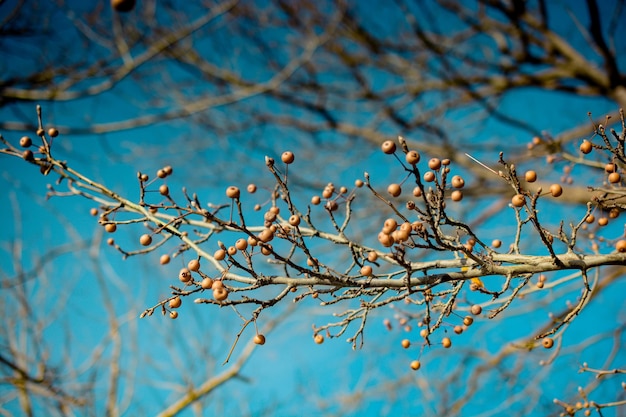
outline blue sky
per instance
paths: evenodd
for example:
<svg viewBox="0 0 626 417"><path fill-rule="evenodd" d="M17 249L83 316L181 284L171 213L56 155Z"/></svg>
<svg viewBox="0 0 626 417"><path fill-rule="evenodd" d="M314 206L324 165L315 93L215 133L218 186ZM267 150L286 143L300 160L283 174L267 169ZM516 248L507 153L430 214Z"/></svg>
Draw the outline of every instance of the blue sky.
<svg viewBox="0 0 626 417"><path fill-rule="evenodd" d="M95 377L96 415L101 415L108 387L109 363L115 344L107 335L113 317L120 327L122 376L118 398L122 415L153 415L179 397L191 382L195 385L229 367L222 365L242 322L231 309L194 304L185 298L177 321L159 314L139 320L139 313L168 296L182 262L177 259L166 267L157 264L161 251L124 260L106 241L108 236L88 210L97 205L78 197L45 198L47 185L56 180L20 160L0 154L0 208L2 228L0 251L3 316L0 347L13 343L30 356L47 356L63 377L84 382ZM232 183L243 188L252 181L264 189L274 185L264 166L264 155L276 156L288 148L296 152L296 163L289 169L300 205L317 192L309 187L330 182L349 186L367 170L374 185L383 190L389 181L401 181L406 174L374 145L330 132L312 136L274 125L253 126L225 135L223 129L246 122L257 108L285 112L286 105L263 96L252 97L235 106L220 106L186 120L172 120L140 128L96 135L80 131L81 127L124 120L135 115L166 111L178 100L205 88L186 68L169 63L148 68L144 78L130 77L106 94L67 102L8 103L0 108L0 122L36 122L35 104L42 104L45 125L75 128L78 133L58 136L53 143L54 156L130 199L138 197L137 171L153 174L165 164L173 164L174 174L166 181L175 196L185 185L205 202L224 203L223 190ZM230 381L201 402L202 415L453 415L448 407L468 389L467 381L508 343L527 336L578 297L580 287L574 277L569 284L516 301L498 320L478 319L469 332L453 337L453 350L437 345L420 350L415 326L407 333L395 321L403 306L379 309L369 320L363 349L352 350L346 335L315 346L310 325L323 325L344 309L334 306L323 308L308 298L287 315L287 304L265 311L258 323L286 316L244 367L241 378ZM553 397L571 399L579 385L592 384L593 375L576 373L583 360L593 367L624 366L623 349L606 365L615 337L625 343L623 333L611 333L625 324L624 280L599 295L562 335L563 347L551 366L540 366L554 351L539 349L510 356L478 380L478 390L462 409L462 415L481 415L507 399L513 402L506 414L554 413ZM528 89L504 97L499 108L553 135L585 122L587 110L597 115L616 110L614 102ZM493 120L472 121L473 109L448 112L443 119L459 145L475 150L480 158L494 165L500 145L523 150L531 135ZM80 57L81 49L63 51L29 38L18 43L4 42L3 74L30 73L42 63L66 55L69 61ZM230 39L231 55L225 66L245 74L267 75L267 68L254 66L266 61L246 52L245 39ZM378 229L367 208L377 207L364 198L355 202L355 232L374 242L368 228ZM511 236L513 212L504 210L481 228L487 237ZM579 219L584 209L546 204L547 221L553 225L565 217ZM135 248L142 227L119 227L113 238L125 248ZM10 415L20 415L11 385L0 385L0 409ZM220 38L221 20L197 41L211 51ZM597 401L611 401L619 385L612 380L593 393ZM492 200L454 209L458 215L472 218ZM80 2L71 2L49 16L65 20L70 10L81 16ZM93 29L103 36L111 15L106 6ZM367 120L368 113L359 107L352 116L349 107L338 110L353 120ZM233 362L254 333L249 325L234 352ZM75 31L52 25L59 39L72 41ZM553 169L541 165L541 172L557 181L562 169L562 163ZM4 129L0 133L15 144L25 131ZM44 329L31 334L24 315L41 323ZM265 201L262 193L244 197L246 207ZM464 296L473 302L488 303L489 297L469 292ZM409 371L408 363L419 356L423 364L418 372ZM588 171L575 169L574 181L584 181ZM186 89L163 91L178 81L187 83ZM399 342L406 337L416 343L404 351ZM484 280L487 287L500 285L501 277ZM568 276L569 272L549 275L549 283ZM331 262L335 248L319 248ZM391 82L378 73L373 79L381 85ZM433 140L416 132L409 140ZM395 324L390 332L382 323L386 317ZM180 415L194 416L193 406ZM224 234L216 238L227 241L233 237ZM36 56L25 60L23 50ZM623 230L607 231L611 238ZM205 246L216 249L216 239ZM9 6L0 6L0 17ZM452 326L461 318L451 317ZM526 248L536 250L531 241Z"/></svg>

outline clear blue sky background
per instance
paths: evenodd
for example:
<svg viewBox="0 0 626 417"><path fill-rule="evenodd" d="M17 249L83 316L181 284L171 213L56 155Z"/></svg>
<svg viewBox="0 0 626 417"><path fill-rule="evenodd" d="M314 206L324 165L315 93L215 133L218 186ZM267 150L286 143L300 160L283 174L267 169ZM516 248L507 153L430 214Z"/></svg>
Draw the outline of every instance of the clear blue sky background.
<svg viewBox="0 0 626 417"><path fill-rule="evenodd" d="M55 181L54 176L42 177L37 168L3 155L0 159L0 264L3 287L0 291L4 321L0 338L0 349L25 330L19 296L13 284L20 285L31 309L27 314L45 323L39 345L29 338L20 342L27 353L35 354L43 345L62 375L76 371L78 380L88 380L95 346L103 347L100 363L105 363L113 347L107 339L109 306L121 326L123 382L119 397L126 415L153 415L184 392L185 384L197 384L227 368L221 366L242 322L231 310L184 302L178 321L158 315L140 320L138 314L168 294L182 262L177 260L164 267L157 264L161 252L125 259L105 242L108 237L88 210L96 205L78 197L45 199L46 185ZM266 345L258 349L243 370L244 379L230 381L202 403L206 407L201 415L367 415L442 415L441 405L466 389L465 382L484 359L478 352L494 353L509 341L523 337L547 322L549 312L559 312L579 294L575 291L546 291L534 312L524 311L524 301L517 302L497 321L478 320L470 332L454 337L454 349L426 348L421 355L423 368L413 374L407 364L420 355L420 348L401 349L401 339L419 340L416 330L406 333L396 324L391 332L382 325L384 318L394 319L395 311L384 307L369 320L364 349L353 351L343 337L314 345L310 324L325 324L339 308L322 308L307 299L270 334ZM138 195L137 170L153 175L162 166L171 162L175 174L166 181L175 194L186 184L205 201L224 203L223 189L232 183L243 187L250 182L269 188L273 180L264 167L263 156L289 149L296 151L295 171L301 165L304 179L350 185L366 170L381 188L389 181L403 179L402 170L372 145L360 145L339 164L332 154L333 136L328 137L318 153L301 155L295 138L278 129L259 130L256 138L220 137L182 120L137 129L100 135L83 134L63 135L54 140L54 155L95 180L106 184L115 191L134 199ZM570 399L578 385L588 384L593 377L575 372L582 361L600 368L613 346L610 331L624 325L626 314L623 301L626 289L623 282L591 304L562 337L564 347L551 368L540 366L553 352L540 349L505 360L480 383L480 390L463 410L463 415L482 415L504 400L514 398L526 384L540 383L545 395L532 405L515 399L513 409L494 415L510 415L526 409L545 416L554 396ZM500 106L540 129L555 134L585 121L587 110L597 115L614 110L614 103L530 90L511 94ZM84 127L92 120L107 122L122 120L137 109L132 106L142 100L136 81L129 79L102 96L65 103L41 102L46 125ZM521 149L529 139L529 135L491 120L463 130L464 143L517 143ZM53 57L74 51L39 50L36 40L26 40L3 53L5 75L33 71L33 60L18 59L23 52ZM0 121L36 121L35 102L0 106ZM114 235L116 242L131 250L143 230L139 227L120 227ZM19 416L17 400L11 398L10 385L0 385L0 409ZM511 211L485 225L496 233L510 234ZM567 217L579 218L582 211L568 207L548 211L553 224ZM107 367L99 370L96 380L100 413L105 398ZM596 394L599 401L614 399L617 384L608 384ZM432 382L452 377L446 392L432 391ZM15 144L25 131L1 131L5 138ZM287 306L277 306L258 322L283 315ZM249 326L234 353L234 360L254 331ZM249 207L263 199L260 195L244 196ZM250 99L250 107L268 105L262 97ZM173 68L169 74L155 74L153 78L184 76ZM626 357L621 350L612 366L623 366ZM494 152L479 155L494 162L497 158L497 144ZM591 330L601 336L581 346ZM473 302L487 302L488 297L468 294ZM451 122L462 124L461 114L450 114ZM306 201L314 191L304 188L301 201ZM72 37L72 30L59 27L63 37ZM32 272L40 261L47 262L36 274ZM564 18L565 31L574 30ZM229 108L219 108L216 113L225 114ZM498 286L499 278L485 283ZM105 8L102 15L108 20L110 12ZM568 274L553 274L551 281ZM561 166L552 174L558 179ZM41 409L34 415L47 415ZM191 409L181 415L192 416Z"/></svg>

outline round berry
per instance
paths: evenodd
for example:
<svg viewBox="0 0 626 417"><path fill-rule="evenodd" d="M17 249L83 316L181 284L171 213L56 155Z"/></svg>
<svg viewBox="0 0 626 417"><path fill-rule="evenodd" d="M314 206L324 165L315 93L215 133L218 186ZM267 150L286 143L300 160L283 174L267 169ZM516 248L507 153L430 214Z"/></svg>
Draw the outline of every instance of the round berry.
<svg viewBox="0 0 626 417"><path fill-rule="evenodd" d="M252 194L256 192L257 188L257 186L256 185L251 183L247 187L247 192Z"/></svg>
<svg viewBox="0 0 626 417"><path fill-rule="evenodd" d="M421 366L421 364L419 360L412 360L410 364L411 369L415 371L419 370Z"/></svg>
<svg viewBox="0 0 626 417"><path fill-rule="evenodd" d="M240 196L240 191L238 187L234 186L229 186L226 190L226 196L229 198L238 199Z"/></svg>
<svg viewBox="0 0 626 417"><path fill-rule="evenodd" d="M254 336L253 340L255 344L260 345L264 345L266 341L266 339L264 335L262 334L258 334Z"/></svg>
<svg viewBox="0 0 626 417"><path fill-rule="evenodd" d="M434 181L435 177L435 175L432 171L428 171L424 173L423 178L425 182L430 182Z"/></svg>
<svg viewBox="0 0 626 417"><path fill-rule="evenodd" d="M458 190L454 190L451 194L451 200L457 202L462 200L463 196L463 195L462 191Z"/></svg>
<svg viewBox="0 0 626 417"><path fill-rule="evenodd" d="M57 129L55 128L49 128L48 131L48 135L53 138L58 136L59 133Z"/></svg>
<svg viewBox="0 0 626 417"><path fill-rule="evenodd" d="M247 239L241 238L235 242L235 246L238 250L242 251L248 248L248 243Z"/></svg>
<svg viewBox="0 0 626 417"><path fill-rule="evenodd" d="M442 340L442 344L445 349L450 348L452 344L450 338L446 337L445 336Z"/></svg>
<svg viewBox="0 0 626 417"><path fill-rule="evenodd" d="M498 249L496 248L500 248L502 244L502 241L498 239L494 239L492 242L492 247Z"/></svg>
<svg viewBox="0 0 626 417"><path fill-rule="evenodd" d="M476 315L480 315L482 312L482 308L480 305L476 304L475 304L470 307L471 314Z"/></svg>
<svg viewBox="0 0 626 417"><path fill-rule="evenodd" d="M182 282L188 282L192 279L191 272L188 268L182 268L179 272L179 280Z"/></svg>
<svg viewBox="0 0 626 417"><path fill-rule="evenodd" d="M169 314L169 315L171 319L175 319L178 317L179 313L176 311L171 311Z"/></svg>
<svg viewBox="0 0 626 417"><path fill-rule="evenodd" d="M537 179L537 174L534 170L530 170L525 173L525 179L526 181L531 183L536 181Z"/></svg>
<svg viewBox="0 0 626 417"><path fill-rule="evenodd" d="M195 259L189 261L187 267L190 271L192 271L197 272L200 268L200 264L199 260Z"/></svg>
<svg viewBox="0 0 626 417"><path fill-rule="evenodd" d="M169 189L167 185L163 184L159 187L159 193L164 196L168 196L169 194Z"/></svg>
<svg viewBox="0 0 626 417"><path fill-rule="evenodd" d="M589 154L592 150L593 148L591 142L587 140L583 140L583 141L580 146L580 151L584 154Z"/></svg>
<svg viewBox="0 0 626 417"><path fill-rule="evenodd" d="M614 184L615 184L620 182L621 178L620 174L616 172L613 172L608 175L608 179L609 183Z"/></svg>
<svg viewBox="0 0 626 417"><path fill-rule="evenodd" d="M524 206L525 202L525 200L524 196L520 194L516 194L512 199L511 202L514 207L520 207Z"/></svg>
<svg viewBox="0 0 626 417"><path fill-rule="evenodd" d="M401 342L401 346L406 349L410 347L411 344L409 340L407 339L403 339Z"/></svg>
<svg viewBox="0 0 626 417"><path fill-rule="evenodd" d="M563 191L562 187L558 184L552 184L550 187L550 193L551 193L553 197L558 197L562 195Z"/></svg>
<svg viewBox="0 0 626 417"><path fill-rule="evenodd" d="M26 136L23 136L20 140L20 146L27 148L31 146L32 145L32 141L30 137Z"/></svg>
<svg viewBox="0 0 626 417"><path fill-rule="evenodd" d="M401 187L399 184L393 183L388 186L387 190L390 195L394 197L398 197L401 193Z"/></svg>
<svg viewBox="0 0 626 417"><path fill-rule="evenodd" d="M170 256L167 254L163 254L160 258L160 263L161 265L165 265L169 263L170 261Z"/></svg>
<svg viewBox="0 0 626 417"><path fill-rule="evenodd" d="M324 336L320 334L316 334L314 337L314 342L317 344L322 344L324 341Z"/></svg>
<svg viewBox="0 0 626 417"><path fill-rule="evenodd" d="M406 162L412 165L416 165L419 162L420 158L420 154L416 151L409 151L405 156Z"/></svg>
<svg viewBox="0 0 626 417"><path fill-rule="evenodd" d="M104 225L106 231L109 233L113 233L115 232L117 228L116 224L111 223Z"/></svg>
<svg viewBox="0 0 626 417"><path fill-rule="evenodd" d="M360 270L361 275L364 276L371 276L373 272L372 267L368 265L364 265Z"/></svg>
<svg viewBox="0 0 626 417"><path fill-rule="evenodd" d="M321 198L318 196L313 196L311 199L311 204L315 205L319 205L321 201Z"/></svg>
<svg viewBox="0 0 626 417"><path fill-rule="evenodd" d="M438 170L441 166L441 160L437 158L431 158L428 163L429 168L432 170Z"/></svg>
<svg viewBox="0 0 626 417"><path fill-rule="evenodd" d="M172 308L179 308L182 304L182 299L178 296L176 296L169 301L169 307Z"/></svg>
<svg viewBox="0 0 626 417"><path fill-rule="evenodd" d="M616 172L617 171L617 167L615 163L607 163L605 166L605 172L608 173Z"/></svg>
<svg viewBox="0 0 626 417"><path fill-rule="evenodd" d="M223 249L219 249L215 251L213 256L216 260L220 261L226 258L226 251Z"/></svg>
<svg viewBox="0 0 626 417"><path fill-rule="evenodd" d="M220 302L226 300L228 297L228 290L224 287L217 287L216 289L214 285L213 290L213 297L215 300Z"/></svg>
<svg viewBox="0 0 626 417"><path fill-rule="evenodd" d="M168 176L173 174L173 167L169 165L168 165L164 167L163 166L163 170Z"/></svg>
<svg viewBox="0 0 626 417"><path fill-rule="evenodd" d="M472 325L474 321L474 319L470 316L465 316L463 319L463 324L468 327Z"/></svg>
<svg viewBox="0 0 626 417"><path fill-rule="evenodd" d="M542 340L542 346L547 349L549 349L553 347L554 343L553 339L548 337L544 337Z"/></svg>
<svg viewBox="0 0 626 417"><path fill-rule="evenodd" d="M152 239L151 235L147 234L143 234L140 238L140 244L144 246L148 246L152 243Z"/></svg>
<svg viewBox="0 0 626 417"><path fill-rule="evenodd" d="M390 140L383 142L383 144L381 146L382 151L386 154L392 154L395 152L396 148L396 146L394 142Z"/></svg>
<svg viewBox="0 0 626 417"><path fill-rule="evenodd" d="M290 151L285 151L281 156L281 160L286 164L290 164L294 162L295 158L295 155Z"/></svg>
<svg viewBox="0 0 626 417"><path fill-rule="evenodd" d="M451 183L454 188L458 188L459 189L464 187L465 183L464 179L460 176L458 175L454 175L456 176L453 176Z"/></svg>
<svg viewBox="0 0 626 417"><path fill-rule="evenodd" d="M416 186L413 190L412 192L413 196L418 197L420 197L422 194L422 192L419 186Z"/></svg>
<svg viewBox="0 0 626 417"><path fill-rule="evenodd" d="M290 216L290 217L288 221L290 225L295 227L299 225L301 220L299 216L294 214L295 215Z"/></svg>
<svg viewBox="0 0 626 417"><path fill-rule="evenodd" d="M622 253L626 252L626 240L622 240L624 239L620 240L616 243L616 250L621 253Z"/></svg>
<svg viewBox="0 0 626 417"><path fill-rule="evenodd" d="M207 277L201 281L201 284L200 284L203 289L212 289L214 281L211 278Z"/></svg>

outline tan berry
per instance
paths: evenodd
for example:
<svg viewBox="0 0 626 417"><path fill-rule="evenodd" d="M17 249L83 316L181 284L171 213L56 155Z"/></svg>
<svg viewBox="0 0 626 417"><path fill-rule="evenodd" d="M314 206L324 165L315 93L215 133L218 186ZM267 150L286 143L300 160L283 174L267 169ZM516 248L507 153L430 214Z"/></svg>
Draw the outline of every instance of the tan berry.
<svg viewBox="0 0 626 417"><path fill-rule="evenodd" d="M199 260L195 259L189 261L187 267L190 271L192 271L197 272L200 268L200 264Z"/></svg>
<svg viewBox="0 0 626 417"><path fill-rule="evenodd" d="M606 226L608 223L608 218L606 217L602 217L598 219L598 224L601 226Z"/></svg>
<svg viewBox="0 0 626 417"><path fill-rule="evenodd" d="M214 281L211 278L207 277L201 281L201 287L204 289L212 289Z"/></svg>
<svg viewBox="0 0 626 417"><path fill-rule="evenodd" d="M263 244L261 247L261 253L266 256L268 256L272 254L273 248L271 244Z"/></svg>
<svg viewBox="0 0 626 417"><path fill-rule="evenodd" d="M274 234L271 229L267 228L262 231L261 232L258 236L259 241L265 243L269 242L274 238Z"/></svg>
<svg viewBox="0 0 626 417"><path fill-rule="evenodd" d="M354 185L358 188L359 188L363 187L364 183L361 179L356 179Z"/></svg>
<svg viewBox="0 0 626 417"><path fill-rule="evenodd" d="M316 334L314 337L314 342L317 344L322 344L324 341L324 336L320 334Z"/></svg>
<svg viewBox="0 0 626 417"><path fill-rule="evenodd" d="M247 239L241 238L235 242L235 248L241 251L246 250L248 246L248 242Z"/></svg>
<svg viewBox="0 0 626 417"><path fill-rule="evenodd" d="M470 316L465 316L463 319L463 324L468 327L472 325L474 321L474 319Z"/></svg>
<svg viewBox="0 0 626 417"><path fill-rule="evenodd" d="M221 301L219 302L226 300L228 296L228 290L224 287L217 287L216 289L214 284L213 291L213 298L217 301Z"/></svg>
<svg viewBox="0 0 626 417"><path fill-rule="evenodd" d="M264 335L262 334L258 334L254 336L253 340L255 344L260 345L264 345L266 341L266 339Z"/></svg>
<svg viewBox="0 0 626 417"><path fill-rule="evenodd" d="M445 336L442 340L442 344L445 349L450 348L452 344L450 338L446 337Z"/></svg>
<svg viewBox="0 0 626 417"><path fill-rule="evenodd" d="M418 197L420 197L422 194L422 192L419 186L416 186L413 190L412 192L413 196Z"/></svg>
<svg viewBox="0 0 626 417"><path fill-rule="evenodd" d="M216 260L220 261L226 258L226 251L223 249L219 249L215 251L213 256Z"/></svg>
<svg viewBox="0 0 626 417"><path fill-rule="evenodd" d="M140 244L144 246L148 246L152 243L152 239L151 235L147 234L143 234L140 238Z"/></svg>
<svg viewBox="0 0 626 417"><path fill-rule="evenodd" d="M609 183L614 184L615 184L620 182L621 178L620 174L616 172L613 172L608 175L608 179Z"/></svg>
<svg viewBox="0 0 626 417"><path fill-rule="evenodd" d="M615 207L609 211L609 218L614 219L618 217L619 217L620 212L619 208Z"/></svg>
<svg viewBox="0 0 626 417"><path fill-rule="evenodd" d="M162 254L159 261L161 265L165 265L169 263L170 261L170 256L167 254Z"/></svg>
<svg viewBox="0 0 626 417"><path fill-rule="evenodd" d="M371 276L373 272L372 267L368 265L364 265L360 270L361 275L364 276Z"/></svg>
<svg viewBox="0 0 626 417"><path fill-rule="evenodd" d="M427 338L429 335L429 330L425 328L421 330L420 331L420 336L423 338Z"/></svg>
<svg viewBox="0 0 626 417"><path fill-rule="evenodd" d="M294 162L295 158L295 155L290 151L284 151L281 156L281 160L286 164L290 164Z"/></svg>
<svg viewBox="0 0 626 417"><path fill-rule="evenodd" d="M552 184L550 187L550 193L551 193L553 197L558 197L562 195L563 191L562 187L558 184Z"/></svg>
<svg viewBox="0 0 626 417"><path fill-rule="evenodd" d="M419 360L412 360L410 364L411 369L415 371L419 370L421 366L421 364Z"/></svg>
<svg viewBox="0 0 626 417"><path fill-rule="evenodd" d="M595 220L595 216L593 214L589 214L585 219L585 223L586 222L590 224L594 222Z"/></svg>
<svg viewBox="0 0 626 417"><path fill-rule="evenodd" d="M403 339L401 342L401 346L406 349L410 347L411 344L409 340L407 339Z"/></svg>
<svg viewBox="0 0 626 417"><path fill-rule="evenodd" d="M172 319L176 319L178 317L179 313L176 311L172 311L169 313L169 317Z"/></svg>
<svg viewBox="0 0 626 417"><path fill-rule="evenodd" d="M176 296L169 301L169 307L172 308L179 308L182 304L182 299L178 296Z"/></svg>
<svg viewBox="0 0 626 417"><path fill-rule="evenodd" d="M164 167L163 166L163 170L168 176L173 174L173 167L169 165L168 165Z"/></svg>
<svg viewBox="0 0 626 417"><path fill-rule="evenodd" d="M31 146L32 145L32 141L30 137L26 136L23 136L20 140L20 146L27 148Z"/></svg>
<svg viewBox="0 0 626 417"><path fill-rule="evenodd" d="M25 150L22 154L22 158L27 161L33 161L34 159L34 155L32 151L30 150Z"/></svg>
<svg viewBox="0 0 626 417"><path fill-rule="evenodd" d="M376 262L377 258L378 260L378 256L377 252L373 251L372 251L368 253L367 257L368 261L372 262Z"/></svg>
<svg viewBox="0 0 626 417"><path fill-rule="evenodd" d="M396 148L396 146L394 142L390 140L383 142L383 144L381 146L382 151L386 154L392 154L395 152Z"/></svg>
<svg viewBox="0 0 626 417"><path fill-rule="evenodd" d="M240 196L240 191L238 187L234 186L229 186L226 190L226 196L229 198L238 199Z"/></svg>
<svg viewBox="0 0 626 417"><path fill-rule="evenodd" d="M290 225L295 227L299 225L301 220L299 216L294 214L295 215L290 216L290 217L288 221Z"/></svg>
<svg viewBox="0 0 626 417"><path fill-rule="evenodd" d="M617 171L617 167L615 163L607 163L605 166L605 172L608 173L616 172Z"/></svg>
<svg viewBox="0 0 626 417"><path fill-rule="evenodd" d="M464 329L463 326L459 325L455 325L454 328L454 332L455 334L459 334L463 333Z"/></svg>
<svg viewBox="0 0 626 417"><path fill-rule="evenodd" d="M435 175L432 171L428 171L423 174L423 178L425 182L433 182L435 178Z"/></svg>
<svg viewBox="0 0 626 417"><path fill-rule="evenodd" d="M626 240L622 240L624 239L620 240L616 243L616 250L621 253L622 253L626 252Z"/></svg>
<svg viewBox="0 0 626 417"><path fill-rule="evenodd" d="M135 6L136 0L111 0L111 6L115 11L120 12L128 12L132 10Z"/></svg>
<svg viewBox="0 0 626 417"><path fill-rule="evenodd" d="M432 170L438 170L441 166L441 160L437 158L431 158L428 163L429 168Z"/></svg>
<svg viewBox="0 0 626 417"><path fill-rule="evenodd" d="M179 272L179 280L182 282L188 282L192 280L191 271L187 268L182 268Z"/></svg>
<svg viewBox="0 0 626 417"><path fill-rule="evenodd" d="M480 315L482 312L482 308L480 305L476 304L475 304L470 307L471 314L476 315Z"/></svg>
<svg viewBox="0 0 626 417"><path fill-rule="evenodd" d="M338 209L338 205L336 201L332 200L330 201L329 201L325 204L325 208L330 211L335 211Z"/></svg>
<svg viewBox="0 0 626 417"><path fill-rule="evenodd" d="M391 218L389 218L384 221L382 232L389 234L394 231L395 231L397 227L397 223L395 219Z"/></svg>
<svg viewBox="0 0 626 417"><path fill-rule="evenodd" d="M163 178L167 177L167 173L162 169L159 169L156 174L158 178L164 179Z"/></svg>
<svg viewBox="0 0 626 417"><path fill-rule="evenodd" d="M514 207L520 207L524 206L525 202L525 200L524 196L520 194L516 194L512 199L511 202Z"/></svg>
<svg viewBox="0 0 626 417"><path fill-rule="evenodd" d="M502 241L498 239L494 239L492 242L492 247L498 249L496 248L500 248L502 244Z"/></svg>
<svg viewBox="0 0 626 417"><path fill-rule="evenodd" d="M593 148L591 142L587 140L583 140L583 141L580 146L580 151L584 154L589 154L592 150Z"/></svg>
<svg viewBox="0 0 626 417"><path fill-rule="evenodd" d="M460 176L458 175L454 175L451 181L452 186L459 189L464 187L465 183L464 179Z"/></svg>
<svg viewBox="0 0 626 417"><path fill-rule="evenodd" d="M405 156L406 162L412 165L416 165L419 162L420 158L420 154L416 151L409 151Z"/></svg>
<svg viewBox="0 0 626 417"><path fill-rule="evenodd" d="M58 136L59 133L57 129L55 128L49 128L48 131L48 135L53 138Z"/></svg>
<svg viewBox="0 0 626 417"><path fill-rule="evenodd" d="M114 233L115 232L117 228L116 224L110 223L104 226L106 232L110 233Z"/></svg>
<svg viewBox="0 0 626 417"><path fill-rule="evenodd" d="M378 241L385 247L390 247L394 244L394 240L392 236L389 234L385 234L387 233L380 232L378 235Z"/></svg>
<svg viewBox="0 0 626 417"><path fill-rule="evenodd" d="M525 173L525 179L526 181L531 183L536 181L537 179L537 174L534 170L530 170Z"/></svg>
<svg viewBox="0 0 626 417"><path fill-rule="evenodd" d="M107 239L107 243L109 246L113 246L114 244L115 243L113 238L109 238Z"/></svg>
<svg viewBox="0 0 626 417"><path fill-rule="evenodd" d="M542 346L547 349L549 349L553 347L554 343L553 339L548 337L544 337L542 340Z"/></svg>
<svg viewBox="0 0 626 417"><path fill-rule="evenodd" d="M98 209L95 208L91 208L90 211L90 215L95 216L99 215L98 214Z"/></svg>
<svg viewBox="0 0 626 417"><path fill-rule="evenodd" d="M252 194L256 192L257 188L257 186L256 185L251 183L247 187L247 192Z"/></svg>
<svg viewBox="0 0 626 417"><path fill-rule="evenodd" d="M159 187L159 193L164 196L170 195L169 194L169 189L167 185L163 184Z"/></svg>
<svg viewBox="0 0 626 417"><path fill-rule="evenodd" d="M398 197L401 193L401 187L399 184L393 183L388 186L387 190L390 195L394 197Z"/></svg>
<svg viewBox="0 0 626 417"><path fill-rule="evenodd" d="M462 191L458 190L454 190L451 194L451 200L457 202L462 200L463 196L463 195Z"/></svg>

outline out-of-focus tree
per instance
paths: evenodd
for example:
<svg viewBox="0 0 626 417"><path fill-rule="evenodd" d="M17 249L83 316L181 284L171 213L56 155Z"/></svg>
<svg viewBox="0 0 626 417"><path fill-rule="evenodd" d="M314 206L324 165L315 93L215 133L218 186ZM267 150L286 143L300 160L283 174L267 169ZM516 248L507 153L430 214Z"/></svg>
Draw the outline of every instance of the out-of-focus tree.
<svg viewBox="0 0 626 417"><path fill-rule="evenodd" d="M430 2L264 2L231 1L196 4L139 1L129 13L117 14L105 2L95 6L77 2L4 3L0 43L4 66L0 87L4 152L40 166L41 172L61 179L49 191L50 196L80 195L99 205L99 221L106 230L145 225L140 242L110 242L125 258L158 253L195 260L180 276L181 283L144 312L144 316L161 310L176 319L178 299L195 298L197 303L229 305L244 319L241 333L290 298L303 303L318 300L339 318L312 329L317 342L349 332L354 347L362 345L368 317L391 306L401 327L421 329L401 344L427 354L433 346L450 347L453 339L478 327L473 321L514 322L513 306L536 324L493 349L487 346L463 352L483 362L461 367L438 385L445 392L458 380L467 384L448 397L437 398L437 414L453 415L476 404L485 385L481 375L507 380L511 375L492 371L514 363L519 374L512 397L499 400L500 407L521 411L519 396L543 402L544 393L534 385L521 386L523 365L538 355L536 346L556 347L554 356L542 359L546 369L557 367L557 357L568 357L564 337L582 314L623 287L626 244L618 217L623 210L624 116L615 110L626 105L626 77L623 71L624 2L477 1L460 3L442 0ZM107 159L97 161L103 179L93 180L93 165L76 171L71 158L90 152L72 149L72 138L93 134L104 140L141 134L157 137L155 143L140 138L113 145L109 158L130 163L137 171L138 200L107 185ZM614 347L601 368L581 364L581 371L598 375L600 382L620 373L623 313L617 312L616 326L587 333L574 345L581 349L601 341ZM590 385L551 406L568 414L583 413L624 405L613 387L613 402L594 403L590 394L611 383ZM580 104L588 97L597 99L586 110L596 116L587 121L579 114L559 114L556 120L543 119L532 108L557 99ZM261 198L236 188L245 177L261 181L260 171L267 172ZM208 180L228 189L226 197L216 195L207 206L198 187ZM388 160L370 160L373 166L360 166L381 143ZM326 183L353 181L354 172L370 171L352 188ZM149 176L140 161L153 159L151 167L172 164ZM533 315L540 306L551 306L549 323ZM551 378L536 372L525 377L544 386ZM171 184L180 172L187 187L181 194ZM22 134L41 137L35 145L17 143ZM504 141L493 138L502 122L510 132ZM35 103L44 107L37 124L32 111ZM319 187L322 195L309 202L311 187ZM21 369L15 359L3 358L14 371ZM385 391L392 392L398 385L384 380ZM358 394L344 404L359 403ZM559 303L573 299L561 312ZM610 127L621 121L621 133ZM387 140L399 135L410 139Z"/></svg>

